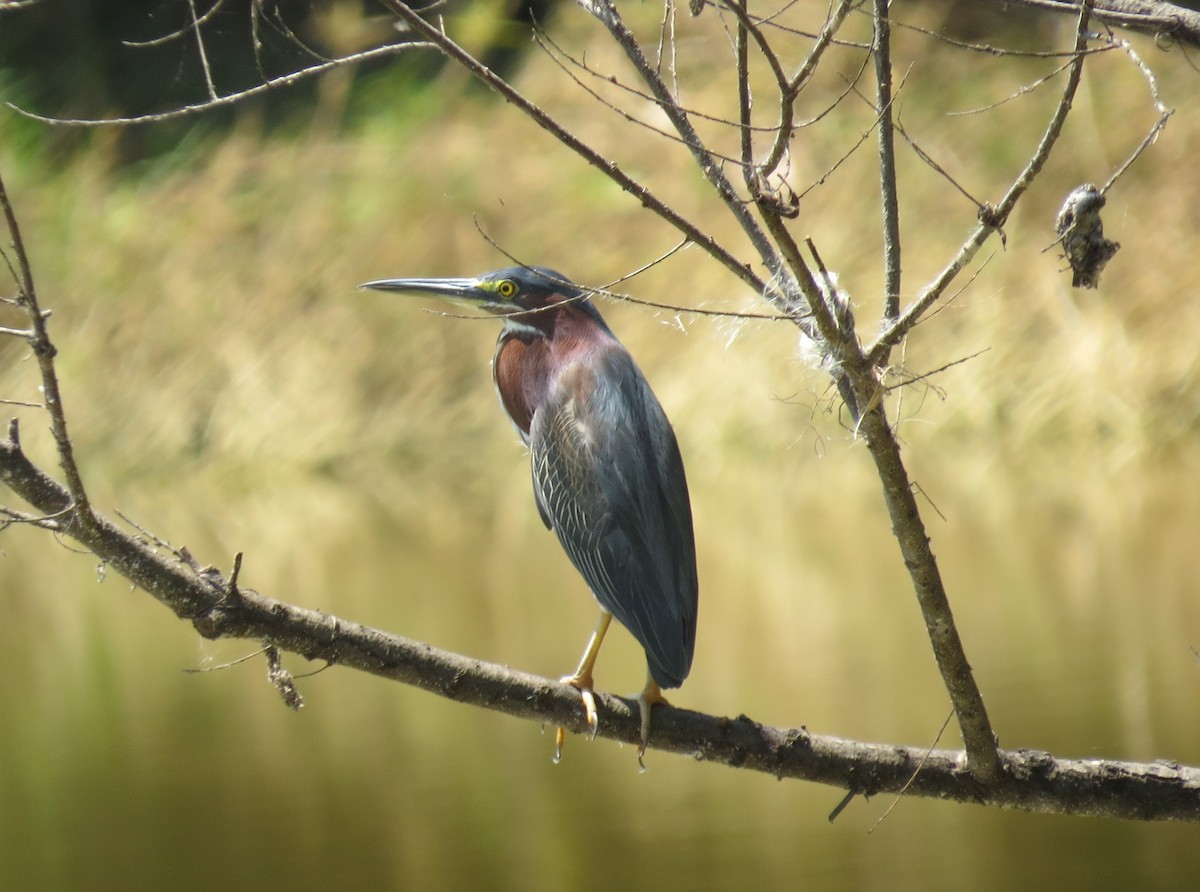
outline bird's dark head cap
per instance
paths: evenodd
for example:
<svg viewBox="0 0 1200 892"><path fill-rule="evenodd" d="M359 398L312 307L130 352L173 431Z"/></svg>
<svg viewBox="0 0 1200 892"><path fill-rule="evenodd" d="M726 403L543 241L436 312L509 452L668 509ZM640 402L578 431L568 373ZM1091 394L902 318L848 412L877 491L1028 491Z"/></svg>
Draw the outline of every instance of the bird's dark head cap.
<svg viewBox="0 0 1200 892"><path fill-rule="evenodd" d="M542 308L552 303L578 298L584 293L580 288L560 273L550 268L537 266L532 267L514 266L493 271L480 276L475 280L480 289L494 296L495 301L510 311L516 308L530 310Z"/></svg>

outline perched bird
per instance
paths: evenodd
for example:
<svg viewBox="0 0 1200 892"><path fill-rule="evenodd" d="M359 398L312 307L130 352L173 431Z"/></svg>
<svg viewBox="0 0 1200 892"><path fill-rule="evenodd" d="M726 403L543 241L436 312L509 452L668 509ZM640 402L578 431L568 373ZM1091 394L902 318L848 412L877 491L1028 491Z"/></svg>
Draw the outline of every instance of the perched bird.
<svg viewBox="0 0 1200 892"><path fill-rule="evenodd" d="M610 621L615 616L645 648L649 676L638 699L641 721L641 756L648 740L652 704L664 701L661 689L679 687L691 670L696 632L698 589L691 510L684 468L673 429L642 373L583 290L558 273L543 267L510 267L471 278L414 278L371 281L362 288L438 297L497 315L504 321L493 360L493 378L503 408L530 450L534 495L541 518L557 537L599 603L601 615L575 672L561 680L580 690L587 722L594 736L599 724L593 694L593 666ZM563 730L556 735L561 753Z"/></svg>

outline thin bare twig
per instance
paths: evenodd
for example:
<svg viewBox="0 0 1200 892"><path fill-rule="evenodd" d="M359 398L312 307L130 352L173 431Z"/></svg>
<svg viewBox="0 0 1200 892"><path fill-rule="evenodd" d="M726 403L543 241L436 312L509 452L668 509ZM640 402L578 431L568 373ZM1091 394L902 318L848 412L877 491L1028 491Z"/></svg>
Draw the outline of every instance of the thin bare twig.
<svg viewBox="0 0 1200 892"><path fill-rule="evenodd" d="M853 93L877 115L874 127L881 127L885 119L890 120L893 133L899 133L921 161L945 179L947 183L966 198L980 211L985 210L985 204L977 199L963 186L911 136L901 122L898 114L893 118L891 113L895 98L894 94L890 98L888 104L883 111L877 111L878 105L852 86ZM889 315L885 307L884 320L894 320L898 312L899 289L897 285L895 297L896 305L891 308L893 312ZM844 162L849 156L865 139L865 135L838 163ZM904 88L911 68L901 80L899 90ZM894 147L892 156L893 184L895 181Z"/></svg>
<svg viewBox="0 0 1200 892"><path fill-rule="evenodd" d="M582 84L581 80L570 72L564 62L595 79L643 102L656 103L655 99L648 93L628 84L615 75L603 73L590 65L585 59L574 55L559 43L546 31L540 28L534 28L534 38L539 46L554 63L591 95L598 96L597 92ZM707 113L701 109L676 102L688 116L732 128L739 127L738 123L723 117ZM646 125L651 131L682 144L683 140L677 135ZM775 127L761 126L753 129L762 133L774 133ZM624 115L624 111L607 100L599 97L600 101Z"/></svg>
<svg viewBox="0 0 1200 892"><path fill-rule="evenodd" d="M892 102L891 42L889 16L889 0L874 0L873 6L875 71L877 84L876 111L879 117L877 130L882 212L882 227L885 275L883 318L891 322L898 317L901 286L901 248ZM884 364L888 361L886 352L879 360Z"/></svg>
<svg viewBox="0 0 1200 892"><path fill-rule="evenodd" d="M665 260L690 244L690 240L683 240L663 254L634 270L603 285L591 286L569 283L583 289L585 295L600 295L616 301L683 314L729 319L774 322L796 322L798 317L789 315L720 310L657 302L610 290L612 286L628 280ZM493 238L475 219L474 224L480 235L495 249L515 265L528 268L534 265L531 261L514 255ZM495 315L464 314L438 310L427 310L430 314L453 319L486 321L496 319ZM522 310L522 314L542 312Z"/></svg>
<svg viewBox="0 0 1200 892"><path fill-rule="evenodd" d="M947 716L925 755L914 769L912 776L909 781L897 793L893 801L868 830L868 834L873 833L891 813L904 796L913 782L927 763L929 758L934 752L954 714L953 709Z"/></svg>
<svg viewBox="0 0 1200 892"><path fill-rule="evenodd" d="M0 506L0 515L6 519L0 525L0 529L6 528L14 523L26 524L31 526L43 528L57 533L64 531L64 525L59 519L53 516L35 515Z"/></svg>
<svg viewBox="0 0 1200 892"><path fill-rule="evenodd" d="M798 5L802 0L790 0L768 16L755 16L755 23L762 27L771 29L779 33L816 41L820 38L820 32L814 32L782 24L777 20L793 6ZM829 42L835 46L869 52L871 44L832 37ZM850 11L861 4L861 0L851 0Z"/></svg>
<svg viewBox="0 0 1200 892"><path fill-rule="evenodd" d="M979 211L985 210L985 203L978 200L962 185L913 138L898 119L895 123L895 131L899 133L921 161L933 170L940 176L952 187L967 199ZM890 317L894 322L895 316Z"/></svg>
<svg viewBox="0 0 1200 892"><path fill-rule="evenodd" d="M969 116L992 110L1029 94L1050 81L1071 65L1070 60L1056 67L1052 71L1030 83L1025 84L1004 98L985 105L963 110L946 112L948 117Z"/></svg>
<svg viewBox="0 0 1200 892"><path fill-rule="evenodd" d="M892 17L891 22L893 27L918 33L952 47L992 56L1007 58L1042 58L1049 59L1065 57L1069 59L1075 55L1074 51L1064 50L1022 50L1009 47L1000 47L956 39L943 32L900 21ZM1089 52L1104 52L1108 48L1091 48Z"/></svg>
<svg viewBox="0 0 1200 892"><path fill-rule="evenodd" d="M621 83L617 78L604 76L595 71L581 61L575 59L565 52L542 31L535 30L534 39L556 66L593 100L622 118L626 123L646 130L657 136L682 144L687 145L681 136L663 129L637 117L604 97L585 83L565 64L565 60L608 85L617 87L645 101L653 102L653 98ZM738 159L712 151L713 156L719 159L736 163ZM732 123L712 116L704 115L705 119L729 125ZM691 149L696 147L686 146Z"/></svg>
<svg viewBox="0 0 1200 892"><path fill-rule="evenodd" d="M1153 72L1126 40L1114 40L1115 45L1123 48L1147 82L1155 108L1160 116L1147 134L1122 165L1116 170L1099 190L1102 195L1107 193L1115 183L1156 139L1168 122L1174 111L1164 104L1159 93L1157 80Z"/></svg>
<svg viewBox="0 0 1200 892"><path fill-rule="evenodd" d="M271 91L290 86L305 79L338 68L377 58L392 56L413 49L428 48L430 44L414 41L378 47L310 66L295 72L268 80L251 88L164 112L127 117L97 119L75 118L61 118L34 113L9 102L4 103L18 113L28 118L59 126L86 127L156 123L185 117L213 109L232 105Z"/></svg>
<svg viewBox="0 0 1200 892"><path fill-rule="evenodd" d="M969 355L947 362L936 368L924 373L907 377L895 384L885 384L883 389L888 392L902 388L907 388L913 385L930 379L952 368L970 361L988 352L991 348L984 348Z"/></svg>
<svg viewBox="0 0 1200 892"><path fill-rule="evenodd" d="M684 217L642 184L621 169L616 162L607 158L566 128L509 83L485 66L442 31L423 19L415 10L398 0L379 0L384 5L407 23L409 27L445 55L514 105L531 120L588 163L606 175L625 191L674 227L758 293L765 292L766 285L749 266L695 224Z"/></svg>
<svg viewBox="0 0 1200 892"><path fill-rule="evenodd" d="M252 16L259 18L291 45L307 56L320 62L331 61L330 58L318 52L302 40L287 23L283 16L283 10L277 5L273 8L274 16L269 15L264 9L262 0L253 0L251 11ZM261 41L256 43L256 62L261 72L262 66L260 55ZM440 0L425 8L428 10L444 5ZM255 22L254 31L257 36L257 23Z"/></svg>
<svg viewBox="0 0 1200 892"><path fill-rule="evenodd" d="M818 177L807 186L798 192L798 199L802 199L819 186L824 185L830 176L852 157L857 150L865 143L880 121L880 114L876 113L875 117L870 127L860 133L858 139L832 164ZM851 93L857 95L869 106L874 109L873 104L857 90L857 82L865 72L870 56L866 56L855 78L848 79L847 86L835 103L831 105L827 111L831 110ZM905 81L901 80L900 88L896 92L903 88Z"/></svg>
<svg viewBox="0 0 1200 892"><path fill-rule="evenodd" d="M699 169L750 241L781 290L769 289L760 281L756 290L786 313L796 310L795 301L799 296L789 284L790 279L782 259L692 125L686 112L674 102L669 89L642 51L636 39L624 23L611 0L578 0L581 6L591 13L606 29L619 46L691 153Z"/></svg>
<svg viewBox="0 0 1200 892"><path fill-rule="evenodd" d="M236 659L212 666L188 667L181 670L184 674L201 674L225 670L249 661L266 652L268 645Z"/></svg>
<svg viewBox="0 0 1200 892"><path fill-rule="evenodd" d="M748 14L746 3L742 0L724 0L723 6L732 12L738 23L740 32L745 32L743 36L748 35L752 38L761 56L767 63L775 80L777 88L781 97L787 97L791 84L781 61L771 45Z"/></svg>
<svg viewBox="0 0 1200 892"><path fill-rule="evenodd" d="M147 40L122 40L120 45L132 48L151 48L165 45L176 40L180 39L190 31L209 21L220 9L226 0L216 0L210 9L197 18L195 12L194 0L188 0L191 11L191 22L176 30Z"/></svg>
<svg viewBox="0 0 1200 892"><path fill-rule="evenodd" d="M795 127L795 105L800 92L808 82L828 47L832 45L834 35L841 26L856 0L839 0L838 5L829 14L811 50L794 75L780 89L780 111L776 139L767 157L760 167L767 176L775 172L784 157ZM765 44L765 36L760 39Z"/></svg>
<svg viewBox="0 0 1200 892"><path fill-rule="evenodd" d="M47 314L40 310L31 266L16 215L3 182L0 177L0 208L10 235L18 269L18 291L17 304L24 309L30 322L31 335L28 339L32 351L36 357L41 375L45 406L50 418L52 434L56 444L59 459L73 503L73 521L89 526L92 516L88 499L75 458L73 446L68 433L67 423L54 361L56 350L48 335Z"/></svg>
<svg viewBox="0 0 1200 892"><path fill-rule="evenodd" d="M249 12L251 44L254 57L256 70L264 81L268 79L264 68L262 55L263 43L259 23L264 14L262 10L262 0L251 0Z"/></svg>
<svg viewBox="0 0 1200 892"><path fill-rule="evenodd" d="M196 11L195 0L187 0L192 21L192 27L195 37L198 55L204 75L205 83L210 101L216 101L218 97L207 55L201 25Z"/></svg>

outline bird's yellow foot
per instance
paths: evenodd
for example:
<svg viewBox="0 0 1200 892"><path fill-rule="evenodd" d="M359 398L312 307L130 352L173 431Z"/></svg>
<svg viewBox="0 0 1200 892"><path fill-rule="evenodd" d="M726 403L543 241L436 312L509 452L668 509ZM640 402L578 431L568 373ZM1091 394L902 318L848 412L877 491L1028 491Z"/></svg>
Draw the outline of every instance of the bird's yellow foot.
<svg viewBox="0 0 1200 892"><path fill-rule="evenodd" d="M670 705L659 687L652 678L648 678L645 688L637 697L640 719L640 742L638 750L638 760L639 766L643 772L646 768L643 759L648 743L651 721L651 713L653 705L661 703Z"/></svg>
<svg viewBox="0 0 1200 892"><path fill-rule="evenodd" d="M594 739L598 732L598 715L595 704L592 679L588 677L582 677L578 674L561 678L561 683L567 684L579 690L584 709L586 722L590 730L590 739ZM561 726L556 729L556 747L553 761L557 764L561 759L562 751L565 740L565 729Z"/></svg>
<svg viewBox="0 0 1200 892"><path fill-rule="evenodd" d="M590 676L584 677L577 675L562 677L559 682L572 686L579 690L584 708L586 722L591 732L593 740L598 731L598 715L595 704L592 680Z"/></svg>

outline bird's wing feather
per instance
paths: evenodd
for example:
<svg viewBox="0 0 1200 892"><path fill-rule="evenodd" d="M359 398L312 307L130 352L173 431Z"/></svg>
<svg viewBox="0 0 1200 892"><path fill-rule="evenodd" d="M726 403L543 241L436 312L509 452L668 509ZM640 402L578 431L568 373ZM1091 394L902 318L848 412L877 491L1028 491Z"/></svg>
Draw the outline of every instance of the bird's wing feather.
<svg viewBox="0 0 1200 892"><path fill-rule="evenodd" d="M663 687L677 687L688 674L693 653L698 599L691 515L684 470L674 435L660 405L628 353L618 346L603 352L595 363L570 366L533 418L530 437L534 488L539 508L604 609L610 611L645 647L654 679Z"/></svg>

